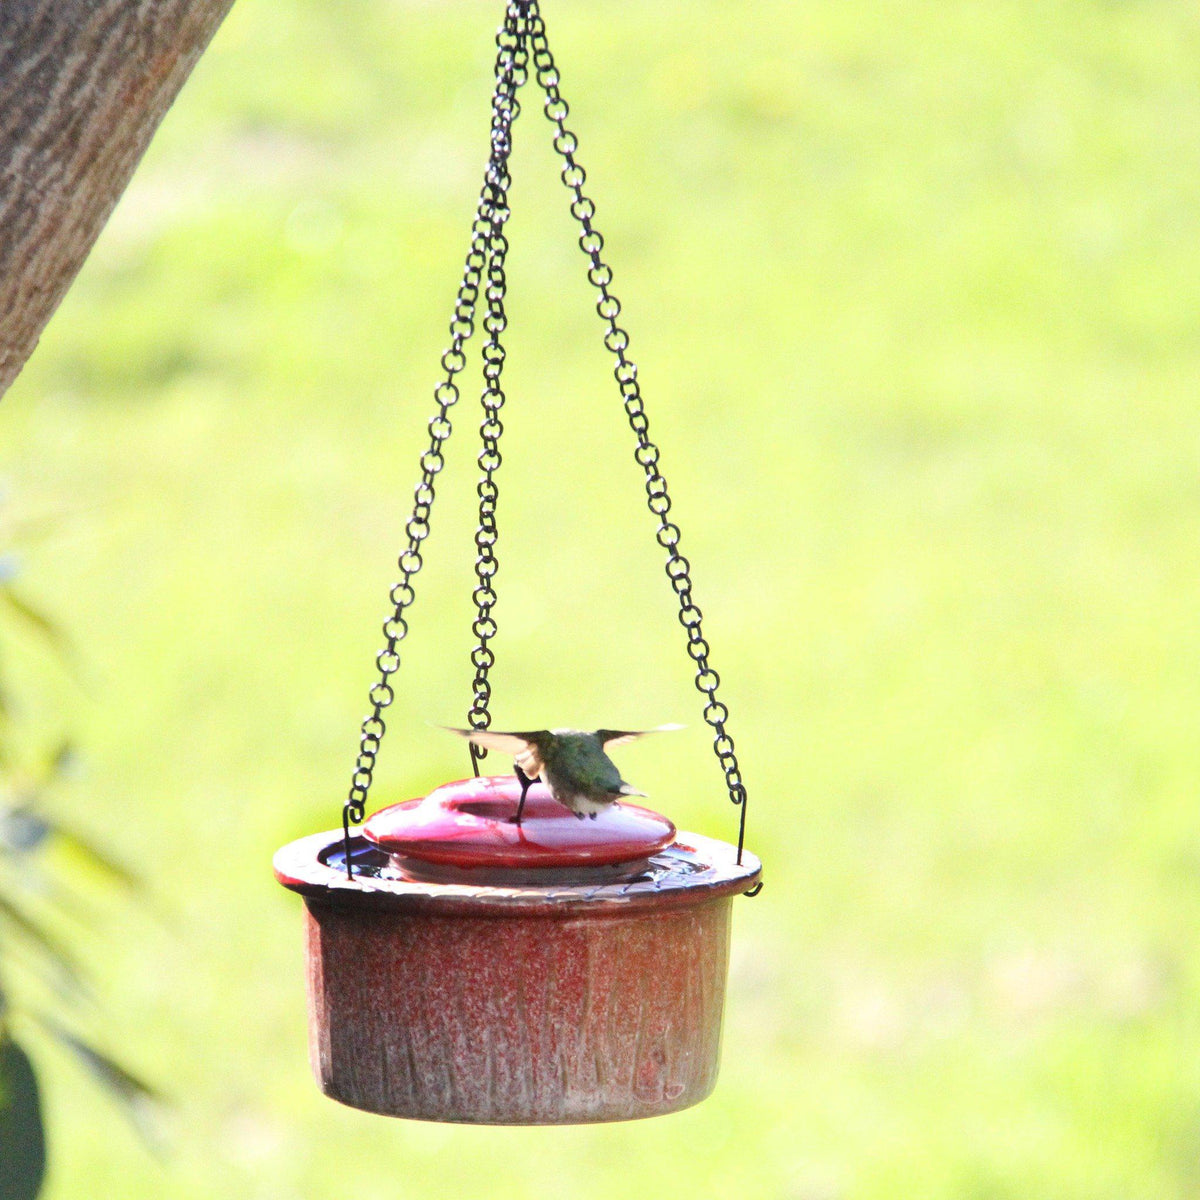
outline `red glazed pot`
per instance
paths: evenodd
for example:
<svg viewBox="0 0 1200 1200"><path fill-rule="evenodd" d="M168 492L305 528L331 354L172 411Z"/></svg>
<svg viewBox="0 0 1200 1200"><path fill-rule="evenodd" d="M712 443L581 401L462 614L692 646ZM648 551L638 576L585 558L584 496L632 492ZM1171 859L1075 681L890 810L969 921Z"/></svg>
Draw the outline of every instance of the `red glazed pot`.
<svg viewBox="0 0 1200 1200"><path fill-rule="evenodd" d="M686 832L667 842L674 827L656 814L626 805L579 823L535 784L520 828L510 823L519 790L513 779L503 777L463 782L375 815L350 846L356 875L347 877L341 831L313 835L282 848L274 858L277 879L306 898L310 1061L325 1094L362 1110L416 1119L497 1124L545 1124L621 1120L658 1115L691 1106L710 1094L717 1077L732 898L756 882L761 864L747 852L738 866L734 847Z"/></svg>

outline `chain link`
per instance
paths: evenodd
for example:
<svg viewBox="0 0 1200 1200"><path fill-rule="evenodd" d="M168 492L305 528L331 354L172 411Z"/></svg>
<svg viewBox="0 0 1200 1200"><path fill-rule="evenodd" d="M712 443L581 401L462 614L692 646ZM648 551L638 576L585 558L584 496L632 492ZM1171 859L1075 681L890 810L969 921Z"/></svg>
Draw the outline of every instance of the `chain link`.
<svg viewBox="0 0 1200 1200"><path fill-rule="evenodd" d="M680 603L679 619L686 632L688 653L696 665L695 687L707 698L703 717L714 733L714 750L724 774L731 801L739 807L738 862L742 859L747 805L745 790L733 740L726 727L728 708L716 695L720 677L709 661L710 647L702 632L702 614L693 597L689 560L679 551L680 528L668 518L671 506L666 479L659 468L660 451L651 440L635 364L628 355L629 334L616 322L622 306L610 289L614 273L601 256L605 241L593 224L596 204L582 192L587 175L576 159L577 137L565 124L570 109L559 92L560 74L550 50L538 0L529 0L527 13L532 59L537 81L545 93L544 112L555 128L554 147L564 162L560 176L573 197L569 208L582 229L578 242L589 261L588 279L600 294L595 308L607 327L603 341L616 360L614 372L630 424L637 439L635 458L644 471L648 507L658 519L657 541L667 552L666 572Z"/></svg>
<svg viewBox="0 0 1200 1200"><path fill-rule="evenodd" d="M498 628L491 611L498 600L493 581L500 566L495 551L498 534L496 515L499 491L495 476L503 460L498 443L504 429L499 415L506 399L500 382L506 355L500 338L508 326L504 305L507 287L505 264L509 243L504 229L509 217L508 191L511 181L507 166L512 146L512 125L521 109L514 93L526 82L528 57L524 15L519 16L513 64L513 95L508 124L503 128L493 127L493 143L498 153L495 170L489 173L490 199L486 300L489 308L482 324L488 335L482 351L485 384L481 398L484 416L479 429L482 445L477 461L481 474L477 486L479 521L475 536L477 584L472 594L477 611L472 627L477 643L470 656L475 672L468 722L472 728L487 729L492 721L489 707L492 691L488 674L496 659L489 643ZM476 775L488 751L470 744L471 760Z"/></svg>
<svg viewBox="0 0 1200 1200"><path fill-rule="evenodd" d="M448 411L460 397L454 378L466 363L462 348L474 332L474 317L483 273L487 274L484 361L483 419L480 428L479 524L476 532L475 647L470 657L476 671L468 720L474 729L490 726L490 671L495 659L489 644L497 629L494 617L497 526L500 415L505 398L500 382L506 356L500 340L508 324L505 312L509 170L513 122L520 110L515 93L527 80L530 59L545 97L543 108L555 130L553 146L564 162L560 177L572 195L570 210L582 229L578 242L589 261L588 278L600 295L595 308L607 327L602 341L616 359L614 373L636 441L635 459L643 469L648 507L658 520L657 539L667 554L665 569L679 603L678 619L686 632L688 653L696 666L695 687L707 698L702 716L714 733L713 745L733 803L739 807L737 862L742 862L748 799L731 735L727 731L728 708L716 695L721 678L709 662L710 648L702 630L702 614L694 599L689 560L679 551L680 527L669 519L671 504L657 446L652 442L635 364L628 355L629 335L617 322L622 306L610 289L614 273L601 256L605 241L593 224L595 204L583 191L586 174L574 157L579 141L565 123L570 110L559 90L560 74L548 45L539 0L508 0L504 22L498 32L490 157L450 329L452 340L441 361L447 375L434 392L439 409L428 425L432 441L420 461L422 476L415 491L415 508L406 528L408 546L398 559L402 577L390 592L395 611L382 627L387 641L376 660L381 674L368 695L373 709L363 721L358 759L343 814L347 874L351 873L349 824L362 821L379 746L386 727L382 713L395 697L388 679L399 666L398 646L409 630L403 614L414 598L412 579L422 565L420 547L428 535L435 476L443 466L442 446L452 430ZM476 775L484 752L471 748Z"/></svg>
<svg viewBox="0 0 1200 1200"><path fill-rule="evenodd" d="M518 57L524 62L526 35L524 5L518 0L509 0L503 24L497 32L491 146L487 172L474 219L470 243L450 325L451 344L440 359L446 375L433 391L438 410L429 422L430 444L420 458L421 476L414 493L414 509L406 525L407 546L398 559L400 578L389 593L395 609L381 627L386 641L376 660L380 675L367 694L372 708L361 725L359 751L343 811L343 827L347 874L353 876L349 825L363 821L366 801L386 724L383 713L395 697L389 680L400 665L399 645L409 633L404 614L415 596L412 580L423 564L421 547L429 533L435 478L445 464L442 449L451 432L450 410L460 397L455 378L465 365L464 347L474 332L474 319L482 275L494 239L497 196L507 212L507 159L511 144L511 124L516 112L515 92L518 85ZM525 68L520 66L523 81Z"/></svg>

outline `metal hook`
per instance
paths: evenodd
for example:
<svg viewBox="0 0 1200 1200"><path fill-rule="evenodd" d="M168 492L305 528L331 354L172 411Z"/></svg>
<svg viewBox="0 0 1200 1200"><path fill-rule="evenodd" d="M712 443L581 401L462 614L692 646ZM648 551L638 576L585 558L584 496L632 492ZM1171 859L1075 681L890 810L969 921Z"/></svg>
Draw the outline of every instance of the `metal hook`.
<svg viewBox="0 0 1200 1200"><path fill-rule="evenodd" d="M517 811L513 822L519 827L528 792L534 780L526 774L518 764L514 763L514 772L521 785L521 793Z"/></svg>
<svg viewBox="0 0 1200 1200"><path fill-rule="evenodd" d="M351 856L350 817L350 804L343 806L343 818L344 850L345 868L348 879L353 879L353 870Z"/></svg>

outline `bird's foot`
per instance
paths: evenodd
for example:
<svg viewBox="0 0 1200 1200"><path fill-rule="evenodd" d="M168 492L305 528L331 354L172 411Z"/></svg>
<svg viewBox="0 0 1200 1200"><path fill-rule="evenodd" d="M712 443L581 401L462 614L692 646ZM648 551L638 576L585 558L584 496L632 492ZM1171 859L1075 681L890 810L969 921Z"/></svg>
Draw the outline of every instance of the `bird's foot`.
<svg viewBox="0 0 1200 1200"><path fill-rule="evenodd" d="M521 785L521 792L517 812L511 820L516 826L520 826L527 795L533 781L520 767L514 764L514 772Z"/></svg>
<svg viewBox="0 0 1200 1200"><path fill-rule="evenodd" d="M592 812L588 814L590 819L594 821L598 818L599 812Z"/></svg>

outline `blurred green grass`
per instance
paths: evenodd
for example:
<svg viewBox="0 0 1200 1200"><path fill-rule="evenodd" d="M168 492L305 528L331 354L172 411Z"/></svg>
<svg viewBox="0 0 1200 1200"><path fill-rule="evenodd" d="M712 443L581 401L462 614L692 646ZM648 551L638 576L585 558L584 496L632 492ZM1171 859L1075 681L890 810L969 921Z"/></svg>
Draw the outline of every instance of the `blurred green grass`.
<svg viewBox="0 0 1200 1200"><path fill-rule="evenodd" d="M159 1165L45 1046L54 1158L50 1197L497 1197L750 1194L782 1200L1184 1198L1200 1190L1200 814L1200 624L1200 320L1200 17L1185 3L731 2L549 3L546 14L611 259L750 787L750 842L768 862L763 896L738 905L722 1084L705 1106L653 1123L555 1130L466 1129L387 1122L325 1102L307 1078L298 905L272 882L268 858L280 842L337 822L485 149L494 4L240 0L180 99L37 354L0 409L0 470L27 511L61 511L57 536L30 550L25 579L83 647L78 678L47 672L32 649L14 667L42 684L29 718L77 725L90 770L60 801L148 873L158 916L126 915L93 947L114 1046L178 1098L174 1156ZM495 709L497 724L689 722L686 735L624 752L626 772L685 827L732 834L618 402L540 113L529 103L517 127ZM460 718L467 704L475 400L463 389L376 797L396 800L464 770L462 750L423 724Z"/></svg>

